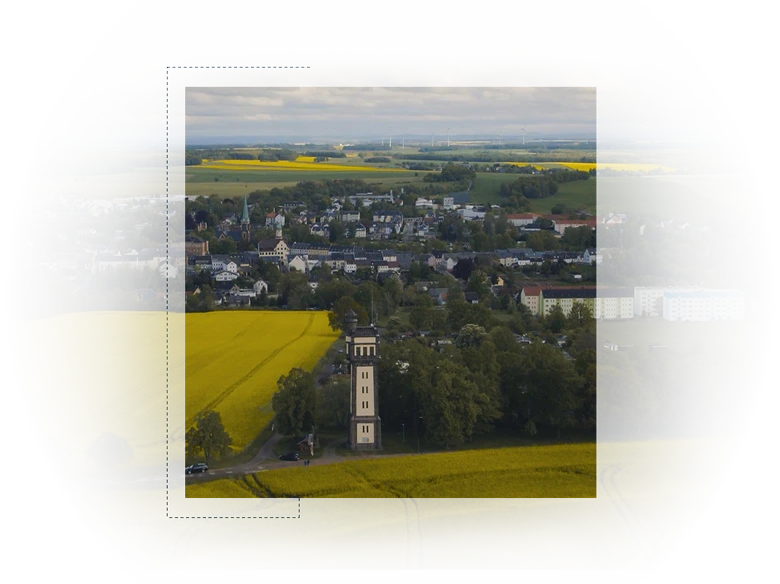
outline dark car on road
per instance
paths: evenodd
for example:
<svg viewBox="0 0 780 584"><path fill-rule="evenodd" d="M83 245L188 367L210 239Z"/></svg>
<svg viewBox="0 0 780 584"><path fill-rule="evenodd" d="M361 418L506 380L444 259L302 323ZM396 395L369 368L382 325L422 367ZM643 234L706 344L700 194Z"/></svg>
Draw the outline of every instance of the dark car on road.
<svg viewBox="0 0 780 584"><path fill-rule="evenodd" d="M208 471L209 466L205 463L196 463L185 468L185 474L201 473Z"/></svg>
<svg viewBox="0 0 780 584"><path fill-rule="evenodd" d="M287 461L298 461L299 459L299 454L296 452L289 452L291 453L284 454L279 457L280 460Z"/></svg>

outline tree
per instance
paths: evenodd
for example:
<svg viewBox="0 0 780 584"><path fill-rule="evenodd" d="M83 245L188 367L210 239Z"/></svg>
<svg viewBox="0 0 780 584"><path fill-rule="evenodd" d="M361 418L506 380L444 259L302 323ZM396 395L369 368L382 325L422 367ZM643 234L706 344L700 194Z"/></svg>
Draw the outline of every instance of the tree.
<svg viewBox="0 0 780 584"><path fill-rule="evenodd" d="M439 359L434 367L429 370L431 376L426 380L430 390L416 393L419 402L426 430L426 436L431 442L447 447L456 446L471 438L474 431L485 400L476 383L468 379L468 371L464 366L449 360Z"/></svg>
<svg viewBox="0 0 780 584"><path fill-rule="evenodd" d="M583 302L574 302L571 310L568 316L567 321L568 327L578 329L585 327L592 319L592 313L589 307Z"/></svg>
<svg viewBox="0 0 780 584"><path fill-rule="evenodd" d="M213 460L225 454L228 450L232 440L225 430L219 412L211 411L198 417L194 426L187 431L185 438L187 456L192 458L203 452L206 459L206 463L210 465Z"/></svg>
<svg viewBox="0 0 780 584"><path fill-rule="evenodd" d="M343 430L347 430L350 413L350 382L348 378L336 376L330 378L329 382L322 388L319 412L320 424L325 427Z"/></svg>
<svg viewBox="0 0 780 584"><path fill-rule="evenodd" d="M560 306L555 305L545 317L545 324L549 331L556 334L561 332L566 324L566 317Z"/></svg>
<svg viewBox="0 0 780 584"><path fill-rule="evenodd" d="M464 281L468 279L475 267L474 261L470 258L460 258L456 264L453 268L452 273L454 277Z"/></svg>
<svg viewBox="0 0 780 584"><path fill-rule="evenodd" d="M350 310L354 311L357 315L357 320L359 325L363 325L368 324L368 316L366 311L352 296L343 296L333 304L333 308L328 315L329 324L332 330L337 331L343 330L344 322L344 318L346 314Z"/></svg>
<svg viewBox="0 0 780 584"><path fill-rule="evenodd" d="M102 432L84 451L84 461L88 463L93 462L100 468L106 471L107 475L111 476L111 469L118 464L129 464L133 459L133 450L127 440L118 436L112 432Z"/></svg>
<svg viewBox="0 0 780 584"><path fill-rule="evenodd" d="M550 345L536 342L526 347L521 353L521 358L508 361L501 374L501 384L505 402L505 413L513 415L516 421L523 424L529 421L553 425L560 431L561 427L574 422L574 416L578 406L578 390L582 381L571 362L567 360L560 351Z"/></svg>
<svg viewBox="0 0 780 584"><path fill-rule="evenodd" d="M317 419L318 403L314 377L311 373L299 368L293 368L287 376L281 376L278 381L278 390L272 398L272 407L276 415L275 421L280 433L291 436L299 435L314 425Z"/></svg>
<svg viewBox="0 0 780 584"><path fill-rule="evenodd" d="M480 346L483 340L488 336L486 330L481 326L474 324L467 324L461 328L455 342L456 347L460 348L473 347L475 348Z"/></svg>
<svg viewBox="0 0 780 584"><path fill-rule="evenodd" d="M50 480L58 471L68 472L73 466L70 450L68 447L60 443L54 436L46 435L39 443L35 453L41 458L41 472L45 471L49 473Z"/></svg>

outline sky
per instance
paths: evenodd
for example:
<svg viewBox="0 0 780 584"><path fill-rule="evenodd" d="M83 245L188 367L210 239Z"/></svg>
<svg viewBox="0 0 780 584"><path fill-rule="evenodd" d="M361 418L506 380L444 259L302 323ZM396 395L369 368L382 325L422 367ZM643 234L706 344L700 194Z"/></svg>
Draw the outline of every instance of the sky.
<svg viewBox="0 0 780 584"><path fill-rule="evenodd" d="M170 69L168 76L168 119L171 142L219 136L343 141L421 136L502 135L505 140L540 137L692 137L710 135L741 139L744 123L737 111L774 107L775 67L775 9L773 0L744 0L736 12L733 2L719 0L130 0L128 8L90 44L41 119L42 138L115 139L165 139L167 65L288 65L299 69ZM690 48L686 38L725 38L725 46ZM752 85L746 95L733 97L735 84L744 84L747 74Z"/></svg>

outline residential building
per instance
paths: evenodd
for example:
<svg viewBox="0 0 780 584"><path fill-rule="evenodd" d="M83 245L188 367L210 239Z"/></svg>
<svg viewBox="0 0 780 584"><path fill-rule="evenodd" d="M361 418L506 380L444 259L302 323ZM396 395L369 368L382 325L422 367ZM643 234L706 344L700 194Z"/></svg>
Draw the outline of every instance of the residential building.
<svg viewBox="0 0 780 584"><path fill-rule="evenodd" d="M239 277L237 273L225 270L216 273L215 280L219 282L226 282L235 280Z"/></svg>
<svg viewBox="0 0 780 584"><path fill-rule="evenodd" d="M288 266L290 270L294 270L299 272L306 273L307 269L307 262L303 256L296 255L291 261L290 259Z"/></svg>
<svg viewBox="0 0 780 584"><path fill-rule="evenodd" d="M555 231L563 236L567 228L587 226L595 230L596 226L596 218L591 218L589 219L554 219L553 222Z"/></svg>
<svg viewBox="0 0 780 584"><path fill-rule="evenodd" d="M659 298L663 298L664 292L667 288L663 286L637 286L634 290L634 314L637 316L660 316L656 308L656 303Z"/></svg>
<svg viewBox="0 0 780 584"><path fill-rule="evenodd" d="M211 255L211 269L214 273L226 270L234 273L238 273L238 264L229 257L224 255Z"/></svg>
<svg viewBox="0 0 780 584"><path fill-rule="evenodd" d="M158 266L158 270L161 275L166 278L173 279L177 277L178 273L178 268L175 266L167 262L163 262Z"/></svg>
<svg viewBox="0 0 780 584"><path fill-rule="evenodd" d="M634 295L630 288L595 288L574 287L570 288L542 288L539 294L539 314L546 316L555 306L559 306L567 317L576 303L582 303L589 309L592 318L604 320L618 320L634 318Z"/></svg>
<svg viewBox="0 0 780 584"><path fill-rule="evenodd" d="M253 285L253 289L258 296L264 292L267 294L268 292L268 285L263 279L258 279Z"/></svg>
<svg viewBox="0 0 780 584"><path fill-rule="evenodd" d="M587 248L583 255L583 260L585 263L599 265L602 261L602 257L600 253L596 249L592 248Z"/></svg>
<svg viewBox="0 0 780 584"><path fill-rule="evenodd" d="M354 222L360 221L360 212L356 210L353 211L343 210L340 213L340 218L341 222L345 223Z"/></svg>
<svg viewBox="0 0 780 584"><path fill-rule="evenodd" d="M517 227L521 227L532 223L540 216L532 213L524 213L522 214L511 214L507 215L508 222Z"/></svg>
<svg viewBox="0 0 780 584"><path fill-rule="evenodd" d="M676 291L665 290L663 294L663 319L671 321L722 321L743 320L745 312L745 302L744 295L740 290L730 289L700 289L698 290Z"/></svg>
<svg viewBox="0 0 780 584"><path fill-rule="evenodd" d="M203 256L209 254L208 241L195 236L187 236L185 239L185 254L189 256L191 255L196 256Z"/></svg>

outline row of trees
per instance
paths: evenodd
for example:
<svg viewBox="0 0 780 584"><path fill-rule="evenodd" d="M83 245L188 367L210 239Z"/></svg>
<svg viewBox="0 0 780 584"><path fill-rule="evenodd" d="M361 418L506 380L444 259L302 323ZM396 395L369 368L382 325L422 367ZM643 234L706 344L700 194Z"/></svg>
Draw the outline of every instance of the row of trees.
<svg viewBox="0 0 780 584"><path fill-rule="evenodd" d="M179 438L186 443L184 450L188 458L192 459L202 454L208 463L228 453L233 442L222 423L222 419L218 412L210 411L198 415L194 425ZM110 476L113 467L130 464L134 457L133 449L127 440L111 432L102 432L84 451L84 462L93 464ZM48 477L52 478L58 473L67 472L73 468L73 456L70 449L53 436L47 435L37 443L34 454L40 458L41 471L50 473Z"/></svg>
<svg viewBox="0 0 780 584"><path fill-rule="evenodd" d="M772 354L753 350L734 352L722 347L713 353L697 346L685 354L653 353L637 347L626 353L604 351L597 339L584 335L569 349L577 356L570 362L558 348L546 343L518 344L509 330L501 326L488 333L481 326L465 325L453 345L438 352L415 339L391 344L384 349L379 369L379 386L383 425L387 428L400 430L402 424L413 427L430 442L452 447L499 426L533 435L543 427L560 433L564 428L628 434L645 432L652 427L696 428L703 436L705 428L747 429L758 414L762 391L766 390Z"/></svg>

